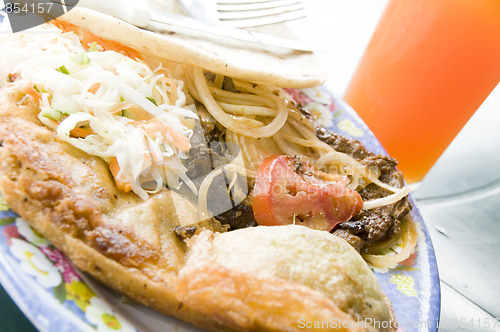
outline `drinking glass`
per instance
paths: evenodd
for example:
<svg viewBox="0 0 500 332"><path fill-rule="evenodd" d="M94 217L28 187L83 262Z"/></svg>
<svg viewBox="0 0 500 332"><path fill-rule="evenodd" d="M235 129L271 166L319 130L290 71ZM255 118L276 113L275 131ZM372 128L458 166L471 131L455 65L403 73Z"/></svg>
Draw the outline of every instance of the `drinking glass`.
<svg viewBox="0 0 500 332"><path fill-rule="evenodd" d="M500 79L500 0L389 0L370 41L346 90L344 98L358 113L378 138L389 154L397 159L408 183L415 183L421 180L472 115L498 83Z"/></svg>

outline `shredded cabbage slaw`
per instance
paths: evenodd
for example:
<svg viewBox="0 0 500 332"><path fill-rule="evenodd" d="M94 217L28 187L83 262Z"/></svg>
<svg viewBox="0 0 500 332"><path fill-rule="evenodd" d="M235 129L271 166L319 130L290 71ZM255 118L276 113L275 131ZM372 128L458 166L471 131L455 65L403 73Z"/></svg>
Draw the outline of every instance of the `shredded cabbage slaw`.
<svg viewBox="0 0 500 332"><path fill-rule="evenodd" d="M39 120L48 127L56 131L60 139L92 155L100 157L107 162L119 188L125 191L132 191L143 199L161 190L164 186L179 187L182 180L188 180L183 162L191 146L189 140L193 133L194 121L197 117L194 105L187 105L183 82L173 78L162 65L153 70L144 62L114 51L105 50L94 44L87 50L82 46L77 35L71 32L62 33L59 29L52 28L49 34L21 35L16 39L4 43L0 49L0 58L5 59L0 66L0 75L14 77L19 86L32 84L40 104Z"/></svg>

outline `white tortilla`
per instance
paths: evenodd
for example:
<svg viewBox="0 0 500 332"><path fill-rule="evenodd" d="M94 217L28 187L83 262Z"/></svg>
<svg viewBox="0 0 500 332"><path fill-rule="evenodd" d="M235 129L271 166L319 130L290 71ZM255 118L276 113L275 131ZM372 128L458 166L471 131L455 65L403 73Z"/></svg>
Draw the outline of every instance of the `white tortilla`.
<svg viewBox="0 0 500 332"><path fill-rule="evenodd" d="M223 38L202 36L198 38L193 36L186 36L164 30L167 26L153 22L151 26L164 31L163 33L148 31L134 26L111 16L85 8L75 8L60 18L70 23L81 26L99 37L116 41L133 48L141 53L176 62L197 65L211 71L229 76L259 83L271 84L277 86L295 88L305 88L320 85L325 81L325 72L312 52L289 51L284 49L272 48L265 49L248 43Z"/></svg>

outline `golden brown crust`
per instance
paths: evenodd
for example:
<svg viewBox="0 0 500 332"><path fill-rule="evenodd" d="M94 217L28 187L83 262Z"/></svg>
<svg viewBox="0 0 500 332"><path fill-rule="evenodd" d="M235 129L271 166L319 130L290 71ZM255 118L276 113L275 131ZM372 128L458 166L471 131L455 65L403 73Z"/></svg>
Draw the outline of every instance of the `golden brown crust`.
<svg viewBox="0 0 500 332"><path fill-rule="evenodd" d="M345 313L336 306L333 301L321 293L299 283L276 277L260 276L229 269L217 263L217 258L212 246L215 234L204 230L196 239L196 247L190 256L185 267L181 270L176 288L176 292L180 300L187 305L213 318L223 324L242 331L299 331L304 330L305 325L314 322L324 322L323 327L315 330L360 331L365 331L350 315Z"/></svg>
<svg viewBox="0 0 500 332"><path fill-rule="evenodd" d="M63 231L52 221L51 214L38 211L29 204L22 204L22 192L6 188L15 188L15 184L1 177L0 184L4 197L14 210L19 212L22 217L29 221L31 225L67 256L79 269L86 272L113 289L143 304L166 314L170 314L199 326L214 330L223 330L222 326L213 322L212 318L194 311L187 306L181 305L174 292L175 274L158 273L154 279L142 271L135 268L125 266L105 256L82 241L71 236Z"/></svg>
<svg viewBox="0 0 500 332"><path fill-rule="evenodd" d="M181 296L183 301L206 313L210 312L215 316L217 312L241 312L244 319L237 314L220 318L228 324L243 324L246 328L259 330L264 326L287 330L300 329L299 322L325 322L319 323L331 328L334 324L327 324L328 320L336 322L338 327L348 327L375 331L374 322L388 322L392 319L390 309L374 275L358 253L345 241L328 233L297 225L258 227L247 228L225 233L216 233L206 230L189 240L190 249L186 264L179 274L179 282L176 292ZM290 306L290 311L286 314L280 311L281 303L286 303L286 307ZM378 330L383 331L392 331L387 323ZM273 303L274 294L281 300ZM280 319L284 314L288 320ZM207 301L210 305L204 306ZM279 287L283 287L282 293Z"/></svg>
<svg viewBox="0 0 500 332"><path fill-rule="evenodd" d="M277 331L302 331L301 325L306 323L306 317L308 322L329 322L324 324L325 328L317 331L330 330L334 323L338 321L339 327L338 331L364 331L361 327L356 329L356 322L349 316L336 307L333 302L320 293L313 291L309 288L301 285L279 279L266 279L254 278L246 274L234 272L217 266L207 266L203 269L195 269L182 275L177 284L176 292L179 298L187 305L211 317L222 324L241 331L260 331L264 330Z"/></svg>

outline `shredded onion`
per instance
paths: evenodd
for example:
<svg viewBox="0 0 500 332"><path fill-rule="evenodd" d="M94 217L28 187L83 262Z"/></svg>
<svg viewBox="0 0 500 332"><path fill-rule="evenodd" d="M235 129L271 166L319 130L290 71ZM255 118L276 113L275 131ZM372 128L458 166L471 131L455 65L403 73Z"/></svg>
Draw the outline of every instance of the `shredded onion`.
<svg viewBox="0 0 500 332"><path fill-rule="evenodd" d="M399 263L409 258L414 251L417 241L417 229L415 224L409 215L403 221L401 225L401 242L401 251L387 254L380 254L362 253L363 258L376 268L394 268ZM391 246L389 249L393 250Z"/></svg>
<svg viewBox="0 0 500 332"><path fill-rule="evenodd" d="M397 192L388 196L380 198L370 201L365 201L363 204L363 209L371 209L383 206L392 204L397 202L409 194L411 190L410 189L409 187L405 186Z"/></svg>

